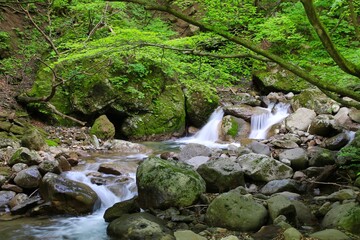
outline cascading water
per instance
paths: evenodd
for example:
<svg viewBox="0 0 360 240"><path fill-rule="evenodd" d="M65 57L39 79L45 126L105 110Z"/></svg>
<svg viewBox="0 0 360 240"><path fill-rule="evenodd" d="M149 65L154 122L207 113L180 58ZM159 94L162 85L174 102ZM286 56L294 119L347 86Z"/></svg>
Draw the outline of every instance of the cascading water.
<svg viewBox="0 0 360 240"><path fill-rule="evenodd" d="M279 123L286 118L289 114L288 112L289 110L290 105L285 103L279 103L277 104L270 104L268 108L267 108L265 113L254 115L251 118L251 131L249 137L251 139L266 139L268 132L272 126L278 123Z"/></svg>
<svg viewBox="0 0 360 240"><path fill-rule="evenodd" d="M219 139L219 126L221 122L224 115L224 110L220 107L218 107L211 115L207 123L194 135L190 137L187 137L181 138L175 141L175 142L180 143L197 143L211 147L220 148L225 148L229 145L227 144L222 144L216 143Z"/></svg>

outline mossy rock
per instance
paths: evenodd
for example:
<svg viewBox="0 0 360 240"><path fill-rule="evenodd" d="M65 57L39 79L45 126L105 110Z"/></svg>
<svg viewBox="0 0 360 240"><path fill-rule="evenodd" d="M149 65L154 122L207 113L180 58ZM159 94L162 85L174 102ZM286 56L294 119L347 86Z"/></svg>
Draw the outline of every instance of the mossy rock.
<svg viewBox="0 0 360 240"><path fill-rule="evenodd" d="M166 86L166 87L163 93L158 98L153 100L148 113L135 115L127 118L121 128L121 134L132 140L136 140L167 139L173 135L179 136L184 132L185 126L185 110L184 97L180 85L176 84Z"/></svg>
<svg viewBox="0 0 360 240"><path fill-rule="evenodd" d="M298 93L305 89L309 88L310 84L286 70L282 69L276 69L272 71L264 71L262 70L253 72L253 81L255 85L259 90L263 94L267 94L271 92L285 92L285 93L289 92Z"/></svg>
<svg viewBox="0 0 360 240"><path fill-rule="evenodd" d="M115 129L114 125L110 122L106 115L102 115L96 119L90 131L90 134L94 135L101 139L105 140L114 138L115 134Z"/></svg>
<svg viewBox="0 0 360 240"><path fill-rule="evenodd" d="M316 89L306 89L292 99L292 103L291 103L294 110L295 111L300 108L306 108L314 110L317 114L332 114L332 107L336 102L329 98L324 94L320 91Z"/></svg>

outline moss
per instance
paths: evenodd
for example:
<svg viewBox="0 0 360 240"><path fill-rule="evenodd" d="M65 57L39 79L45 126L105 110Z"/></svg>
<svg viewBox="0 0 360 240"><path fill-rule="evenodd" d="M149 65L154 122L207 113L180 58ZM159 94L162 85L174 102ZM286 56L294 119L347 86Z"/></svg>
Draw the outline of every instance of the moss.
<svg viewBox="0 0 360 240"><path fill-rule="evenodd" d="M233 117L232 119L231 117L231 126L229 130L228 129L227 134L233 137L235 137L238 133L239 128L238 124Z"/></svg>

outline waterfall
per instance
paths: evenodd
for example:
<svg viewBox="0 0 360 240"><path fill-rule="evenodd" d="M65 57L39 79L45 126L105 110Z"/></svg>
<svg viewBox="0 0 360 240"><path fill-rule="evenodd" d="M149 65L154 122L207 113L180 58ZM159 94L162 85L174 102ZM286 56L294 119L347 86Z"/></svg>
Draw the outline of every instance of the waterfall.
<svg viewBox="0 0 360 240"><path fill-rule="evenodd" d="M266 139L268 131L269 131L272 126L280 122L286 118L289 114L288 112L290 105L285 103L280 103L276 104L270 104L268 108L266 109L264 108L267 112L260 114L251 116L251 131L249 137L251 139Z"/></svg>
<svg viewBox="0 0 360 240"><path fill-rule="evenodd" d="M211 147L220 148L225 148L229 145L227 144L223 144L215 143L218 141L219 137L219 130L222 119L224 115L224 110L220 107L218 107L211 115L207 123L194 135L190 137L186 137L178 139L174 142L181 143L197 143Z"/></svg>

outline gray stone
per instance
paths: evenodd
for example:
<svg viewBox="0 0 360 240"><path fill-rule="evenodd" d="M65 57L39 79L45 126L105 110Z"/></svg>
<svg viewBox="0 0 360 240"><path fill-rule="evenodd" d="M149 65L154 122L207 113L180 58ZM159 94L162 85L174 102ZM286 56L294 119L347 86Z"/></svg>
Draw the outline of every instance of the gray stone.
<svg viewBox="0 0 360 240"><path fill-rule="evenodd" d="M28 166L40 164L42 160L40 156L37 152L33 151L31 151L27 148L21 147L23 148L19 148L12 156L9 161L8 165L11 166L12 166L18 163L23 163L28 165Z"/></svg>
<svg viewBox="0 0 360 240"><path fill-rule="evenodd" d="M286 150L285 151L279 154L279 160L288 159L291 163L291 167L295 170L300 170L305 169L308 165L308 158L307 154L305 150L301 148L296 148L292 149Z"/></svg>
<svg viewBox="0 0 360 240"><path fill-rule="evenodd" d="M267 182L272 180L281 179L291 178L293 174L293 169L288 166L268 156L254 153L249 153L251 154L246 154L241 156L237 158L237 160L244 171L244 173L254 180Z"/></svg>
<svg viewBox="0 0 360 240"><path fill-rule="evenodd" d="M179 230L175 232L174 231L174 235L176 239L177 240L205 240L208 239L204 237L197 234L192 231L188 230Z"/></svg>
<svg viewBox="0 0 360 240"><path fill-rule="evenodd" d="M323 93L320 90L312 88L308 88L300 93L299 95L294 97L292 101L292 106L294 110L296 110L300 107L302 107L314 110L317 114L331 114L333 107L332 109L333 104L336 104L336 102L328 97Z"/></svg>
<svg viewBox="0 0 360 240"><path fill-rule="evenodd" d="M185 161L194 157L199 156L210 156L212 152L210 148L206 146L199 144L195 143L192 143L185 145L183 148L182 147L178 156L180 161Z"/></svg>
<svg viewBox="0 0 360 240"><path fill-rule="evenodd" d="M22 136L21 143L22 146L27 148L31 150L36 150L36 151L48 149L48 145L46 144L44 136L35 128L30 128L30 129L26 131L24 135Z"/></svg>
<svg viewBox="0 0 360 240"><path fill-rule="evenodd" d="M284 215L290 222L291 223L295 223L296 221L296 210L294 205L286 197L279 195L277 195L272 197L266 201L268 206L269 214L272 220L276 218L280 215Z"/></svg>
<svg viewBox="0 0 360 240"><path fill-rule="evenodd" d="M310 166L321 167L327 165L331 165L335 164L336 156L336 152L323 148L319 147L315 146L317 147L312 147L308 149L309 160L309 164Z"/></svg>
<svg viewBox="0 0 360 240"><path fill-rule="evenodd" d="M333 116L328 114L322 114L317 116L313 119L309 128L309 133L312 134L326 137L333 136L339 133L340 132L339 129L336 129L335 124L336 126L335 121Z"/></svg>
<svg viewBox="0 0 360 240"><path fill-rule="evenodd" d="M116 219L109 224L107 228L107 234L112 237L118 239L126 239L133 240L137 239L148 240L153 240L157 239L162 240L176 240L172 232L166 227L164 222L160 219L148 213L142 213L126 214Z"/></svg>
<svg viewBox="0 0 360 240"><path fill-rule="evenodd" d="M243 195L236 189L230 191L226 193L221 194L212 201L209 206L206 213L206 220L211 226L222 227L233 230L240 231L256 231L260 229L266 222L268 213L265 207L254 200L251 195Z"/></svg>
<svg viewBox="0 0 360 240"><path fill-rule="evenodd" d="M340 190L335 192L327 196L321 196L313 198L316 200L321 200L338 201L342 201L347 200L356 199L358 193L351 189L342 189Z"/></svg>
<svg viewBox="0 0 360 240"><path fill-rule="evenodd" d="M34 207L40 203L41 202L41 198L40 196L36 196L31 198L26 199L18 204L11 208L11 213L16 214L24 214L30 209Z"/></svg>
<svg viewBox="0 0 360 240"><path fill-rule="evenodd" d="M120 154L126 155L135 154L149 154L153 151L152 150L144 145L127 141L116 139L112 139L114 140L110 140L105 143L104 146L107 146L110 151L116 152Z"/></svg>
<svg viewBox="0 0 360 240"><path fill-rule="evenodd" d="M349 115L350 119L354 121L355 122L360 123L360 111L358 109L352 108L351 108L349 112Z"/></svg>
<svg viewBox="0 0 360 240"><path fill-rule="evenodd" d="M276 139L272 141L271 140L271 144L275 146L280 148L289 149L297 148L300 146L297 143L292 140L284 140L280 139Z"/></svg>
<svg viewBox="0 0 360 240"><path fill-rule="evenodd" d="M298 182L292 179L283 179L281 180L273 180L269 182L264 186L261 188L260 192L263 194L267 195L271 195L275 193L286 191L295 192L299 192L300 190L300 186Z"/></svg>
<svg viewBox="0 0 360 240"><path fill-rule="evenodd" d="M306 131L310 125L312 121L316 116L316 114L313 110L305 108L298 108L294 113L287 117L285 121L286 127L289 130L299 130Z"/></svg>
<svg viewBox="0 0 360 240"><path fill-rule="evenodd" d="M301 233L296 229L292 227L287 229L283 232L284 240L301 240L303 237Z"/></svg>
<svg viewBox="0 0 360 240"><path fill-rule="evenodd" d="M15 197L16 193L12 191L0 191L0 207L1 207L8 204L13 197Z"/></svg>
<svg viewBox="0 0 360 240"><path fill-rule="evenodd" d="M10 208L16 207L15 206L20 204L26 200L29 199L28 195L27 195L23 193L19 193L17 194L11 199L9 203L8 203Z"/></svg>
<svg viewBox="0 0 360 240"><path fill-rule="evenodd" d="M135 213L140 211L140 209L137 204L136 202L136 198L133 198L128 200L116 203L111 207L106 210L104 214L104 218L106 222L110 222L124 215L125 214Z"/></svg>
<svg viewBox="0 0 360 240"><path fill-rule="evenodd" d="M37 166L34 166L27 168L17 173L15 179L14 177L14 182L19 186L23 188L34 188L38 187L42 178L42 176L39 171Z"/></svg>
<svg viewBox="0 0 360 240"><path fill-rule="evenodd" d="M271 153L270 148L269 146L263 143L257 141L253 141L250 145L249 147L254 153L261 154L265 155L270 156Z"/></svg>
<svg viewBox="0 0 360 240"><path fill-rule="evenodd" d="M26 169L27 167L28 169L28 165L24 163L16 163L18 164L14 164L12 167L12 171L16 173L21 171L22 170Z"/></svg>
<svg viewBox="0 0 360 240"><path fill-rule="evenodd" d="M214 192L222 192L230 190L235 188L239 186L245 186L244 173L239 163L229 158L219 158L217 159L213 159L206 163L200 166L197 171L206 182L207 191Z"/></svg>
<svg viewBox="0 0 360 240"><path fill-rule="evenodd" d="M193 166L195 168L193 169L198 169L199 166L203 164L204 164L209 161L210 157L204 156L196 156L184 161L185 163Z"/></svg>
<svg viewBox="0 0 360 240"><path fill-rule="evenodd" d="M303 226L318 226L318 220L312 212L311 209L302 202L297 200L292 200L291 202L294 206L296 210L296 213L297 223Z"/></svg>
<svg viewBox="0 0 360 240"><path fill-rule="evenodd" d="M231 115L245 120L249 122L252 116L254 115L258 115L263 113L267 113L268 111L264 109L243 104L239 104L239 105L228 106L224 108L224 111L225 115Z"/></svg>
<svg viewBox="0 0 360 240"><path fill-rule="evenodd" d="M48 172L58 173L58 175L61 171L58 160L52 159L45 159L40 163L39 167L39 171L43 174L46 174Z"/></svg>
<svg viewBox="0 0 360 240"><path fill-rule="evenodd" d="M170 160L165 160L153 157L143 161L138 168L136 175L138 191L138 201L141 208L157 208L180 207L188 206L195 202L206 189L206 183L201 177L191 166L184 163Z"/></svg>
<svg viewBox="0 0 360 240"><path fill-rule="evenodd" d="M349 141L349 139L346 133L340 133L336 135L325 140L321 145L321 147L332 150L339 150L346 145Z"/></svg>
<svg viewBox="0 0 360 240"><path fill-rule="evenodd" d="M221 124L220 137L221 140L229 142L239 142L241 139L248 138L248 137L250 133L251 129L250 123L240 118L235 117L230 115L226 115L228 116L223 117Z"/></svg>

